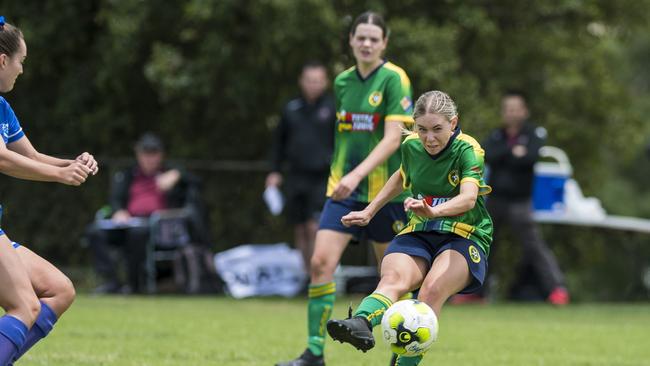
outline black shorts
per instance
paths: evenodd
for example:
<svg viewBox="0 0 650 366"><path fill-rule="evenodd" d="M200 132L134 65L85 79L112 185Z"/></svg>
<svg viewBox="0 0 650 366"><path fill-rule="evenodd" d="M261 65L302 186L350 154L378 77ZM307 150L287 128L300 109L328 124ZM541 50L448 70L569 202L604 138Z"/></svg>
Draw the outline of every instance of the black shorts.
<svg viewBox="0 0 650 366"><path fill-rule="evenodd" d="M286 209L285 214L288 221L292 224L301 224L311 220L319 221L321 211L326 199L326 189L329 172L322 174L287 175L284 187L284 192L286 199Z"/></svg>
<svg viewBox="0 0 650 366"><path fill-rule="evenodd" d="M386 250L385 255L392 253L402 253L418 257L425 259L430 267L437 256L444 251L450 249L457 251L466 259L470 273L473 279L469 285L458 293L471 293L477 291L483 284L487 270L488 265L486 256L482 249L474 242L470 240L451 233L443 233L431 231L429 232L412 232L396 236Z"/></svg>

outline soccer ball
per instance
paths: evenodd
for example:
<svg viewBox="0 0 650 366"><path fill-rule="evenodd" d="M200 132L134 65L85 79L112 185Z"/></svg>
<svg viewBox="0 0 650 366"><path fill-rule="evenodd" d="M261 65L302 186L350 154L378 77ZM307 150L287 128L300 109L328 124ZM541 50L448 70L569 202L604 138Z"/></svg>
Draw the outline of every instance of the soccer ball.
<svg viewBox="0 0 650 366"><path fill-rule="evenodd" d="M383 338L390 345L392 352L401 355L410 357L422 354L429 348L437 338L438 328L437 318L434 312L426 303L411 299L399 301L393 304L384 314L381 322Z"/></svg>

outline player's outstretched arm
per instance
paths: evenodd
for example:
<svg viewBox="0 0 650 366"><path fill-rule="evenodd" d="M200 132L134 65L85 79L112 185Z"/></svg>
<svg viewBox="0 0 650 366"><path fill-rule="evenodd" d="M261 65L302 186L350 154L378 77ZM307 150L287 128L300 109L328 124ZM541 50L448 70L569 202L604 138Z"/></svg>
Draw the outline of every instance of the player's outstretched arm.
<svg viewBox="0 0 650 366"><path fill-rule="evenodd" d="M463 214L473 208L477 200L479 188L477 184L473 182L465 182L461 184L459 194L448 201L434 207L429 206L423 199L417 199L410 197L405 200L404 205L405 210L411 210L418 216L431 218L438 217L454 216Z"/></svg>
<svg viewBox="0 0 650 366"><path fill-rule="evenodd" d="M93 176L98 172L98 164L92 155L86 152L82 153L75 160L67 159L62 159L58 158L38 152L33 146L26 135L18 140L7 145L7 148L15 152L28 158L42 163L59 167L67 167L75 162L79 162L86 166L91 170Z"/></svg>
<svg viewBox="0 0 650 366"><path fill-rule="evenodd" d="M360 226L366 226L369 222L380 209L403 191L403 178L399 170L392 175L377 195L373 201L368 204L364 210L351 212L341 218L341 222L346 226L351 226L355 225Z"/></svg>
<svg viewBox="0 0 650 366"><path fill-rule="evenodd" d="M350 172L343 177L335 188L331 197L334 200L342 200L348 197L356 188L361 181L373 170L388 159L400 146L402 137L403 125L401 122L391 121L385 121L384 136L382 139L362 162Z"/></svg>
<svg viewBox="0 0 650 366"><path fill-rule="evenodd" d="M83 183L91 172L89 168L82 164L77 162L72 163L66 167L59 167L34 160L8 149L5 144L0 143L0 172L13 177L22 179L38 181L58 182L64 184L77 186Z"/></svg>

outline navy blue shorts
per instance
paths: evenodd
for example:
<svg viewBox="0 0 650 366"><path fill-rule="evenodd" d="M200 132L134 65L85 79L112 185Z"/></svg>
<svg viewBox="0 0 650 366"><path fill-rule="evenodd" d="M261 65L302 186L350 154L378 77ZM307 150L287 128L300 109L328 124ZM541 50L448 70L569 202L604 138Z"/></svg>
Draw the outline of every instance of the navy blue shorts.
<svg viewBox="0 0 650 366"><path fill-rule="evenodd" d="M414 232L408 233L395 237L386 250L385 255L392 253L402 253L418 257L425 259L430 267L437 256L445 250L451 249L456 251L463 255L467 262L471 275L473 279L469 285L458 293L471 293L477 291L483 284L488 266L487 259L484 252L477 244L470 240L451 233L441 233L432 231L430 232Z"/></svg>
<svg viewBox="0 0 650 366"><path fill-rule="evenodd" d="M321 214L319 229L327 229L352 234L355 239L360 239L365 232L368 239L379 243L389 242L394 238L397 233L403 229L407 220L402 203L389 203L385 205L365 227L357 226L346 227L341 222L341 218L352 211L362 211L368 204L348 199L341 201L335 201L331 199L327 199Z"/></svg>

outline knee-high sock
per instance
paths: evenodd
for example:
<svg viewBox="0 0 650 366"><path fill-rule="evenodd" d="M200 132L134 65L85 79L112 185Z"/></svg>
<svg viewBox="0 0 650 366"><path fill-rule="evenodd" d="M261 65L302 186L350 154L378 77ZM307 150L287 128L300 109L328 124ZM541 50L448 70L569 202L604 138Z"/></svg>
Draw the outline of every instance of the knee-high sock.
<svg viewBox="0 0 650 366"><path fill-rule="evenodd" d="M365 317L371 325L373 327L379 325L386 310L394 303L387 297L378 292L374 292L362 300L354 315Z"/></svg>
<svg viewBox="0 0 650 366"><path fill-rule="evenodd" d="M41 301L41 310L34 324L27 334L26 340L23 345L14 356L13 361L15 361L31 348L37 342L48 335L52 329L58 318L52 309L45 303Z"/></svg>
<svg viewBox="0 0 650 366"><path fill-rule="evenodd" d="M419 364L423 358L423 354L418 356L411 357L401 356L397 356L395 366L415 366L419 365Z"/></svg>
<svg viewBox="0 0 650 366"><path fill-rule="evenodd" d="M0 318L0 365L6 365L12 362L13 358L20 348L24 345L28 331L27 326L20 320L10 315L5 315Z"/></svg>
<svg viewBox="0 0 650 366"><path fill-rule="evenodd" d="M319 285L310 285L308 292L309 299L308 304L308 348L314 355L319 356L323 354L325 339L325 327L327 322L330 318L334 304L336 288L334 281Z"/></svg>

